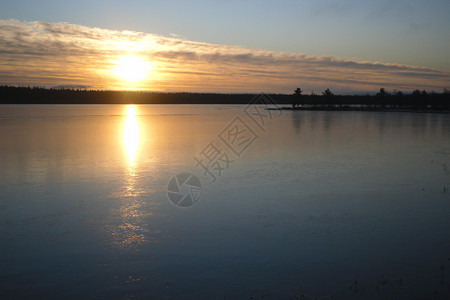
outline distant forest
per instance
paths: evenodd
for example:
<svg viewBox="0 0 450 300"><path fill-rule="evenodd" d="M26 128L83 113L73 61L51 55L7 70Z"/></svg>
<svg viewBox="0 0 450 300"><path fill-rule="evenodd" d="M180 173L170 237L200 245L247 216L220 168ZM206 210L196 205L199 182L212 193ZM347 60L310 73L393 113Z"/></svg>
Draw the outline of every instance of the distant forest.
<svg viewBox="0 0 450 300"><path fill-rule="evenodd" d="M124 91L115 91L72 89L51 89L39 87L24 87L0 86L0 104L245 104L249 103L256 94L232 94L210 93L171 93ZM321 95L312 94L303 96L302 89L298 88L291 94L268 94L278 105L288 105L285 109L390 109L435 110L450 110L450 93L446 90L439 94L416 90L409 94L400 92L390 93L381 88L379 93L373 96L335 95L327 88Z"/></svg>

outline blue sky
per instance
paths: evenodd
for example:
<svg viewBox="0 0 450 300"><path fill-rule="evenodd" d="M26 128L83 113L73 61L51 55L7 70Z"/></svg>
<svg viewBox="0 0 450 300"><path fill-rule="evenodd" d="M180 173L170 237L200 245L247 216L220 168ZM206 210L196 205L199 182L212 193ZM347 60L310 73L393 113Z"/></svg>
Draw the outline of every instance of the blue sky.
<svg viewBox="0 0 450 300"><path fill-rule="evenodd" d="M42 1L18 0L16 1L0 1L0 20L15 19L21 21L67 22L73 24L117 30L127 30L167 36L175 36L188 40L216 44L241 46L246 48L304 54L314 56L330 56L338 59L400 64L430 68L446 72L450 72L450 1L438 0L425 1L413 0L408 1L328 0L302 1L285 0L273 1L144 1L133 0L125 1L62 1Z"/></svg>

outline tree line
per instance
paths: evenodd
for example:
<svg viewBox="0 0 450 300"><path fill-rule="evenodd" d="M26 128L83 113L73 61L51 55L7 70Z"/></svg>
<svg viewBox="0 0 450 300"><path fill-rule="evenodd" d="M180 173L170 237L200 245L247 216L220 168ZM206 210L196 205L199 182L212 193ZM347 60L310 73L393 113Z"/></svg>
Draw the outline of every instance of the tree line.
<svg viewBox="0 0 450 300"><path fill-rule="evenodd" d="M118 91L75 89L62 88L58 89L52 89L40 87L21 87L0 85L0 104L248 104L256 94L192 93L170 93L127 91ZM336 95L329 89L324 90L321 95L313 94L305 95L301 88L297 88L293 94L268 94L279 105L287 105L292 109L339 109L354 108L385 109L389 108L398 109L417 109L450 110L450 91L446 90L442 93L429 93L425 91L415 90L410 93L397 92L389 93L382 87L376 95L359 96L355 95Z"/></svg>
<svg viewBox="0 0 450 300"><path fill-rule="evenodd" d="M424 90L414 90L410 93L404 93L400 91L396 91L393 93L388 93L384 88L380 88L379 92L372 96L368 95L362 96L336 95L329 89L324 90L321 95L314 94L304 95L301 88L298 88L293 92L292 109L338 109L349 108L398 109L413 109L450 110L450 91L445 89L442 93L428 93Z"/></svg>

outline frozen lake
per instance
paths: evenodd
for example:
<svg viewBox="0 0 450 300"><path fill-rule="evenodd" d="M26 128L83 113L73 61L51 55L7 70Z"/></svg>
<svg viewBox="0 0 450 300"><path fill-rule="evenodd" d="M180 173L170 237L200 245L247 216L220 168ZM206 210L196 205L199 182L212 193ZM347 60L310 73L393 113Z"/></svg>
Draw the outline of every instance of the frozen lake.
<svg viewBox="0 0 450 300"><path fill-rule="evenodd" d="M246 106L227 105L29 105L25 106L3 105L0 111L0 298L66 298L245 299L334 298L367 298L432 297L446 299L450 293L450 115L418 113L296 111L267 111L255 106L246 111ZM169 185L172 178L181 173L192 174L202 186L183 184L183 174ZM167 194L178 185L180 191Z"/></svg>

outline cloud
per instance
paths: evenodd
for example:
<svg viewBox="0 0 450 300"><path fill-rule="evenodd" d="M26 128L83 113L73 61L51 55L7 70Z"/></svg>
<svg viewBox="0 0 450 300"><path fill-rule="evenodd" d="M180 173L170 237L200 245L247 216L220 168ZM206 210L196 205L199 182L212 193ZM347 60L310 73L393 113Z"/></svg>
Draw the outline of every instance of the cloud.
<svg viewBox="0 0 450 300"><path fill-rule="evenodd" d="M53 89L87 89L91 88L90 86L86 85L59 85L51 87Z"/></svg>
<svg viewBox="0 0 450 300"><path fill-rule="evenodd" d="M401 90L423 89L440 91L450 86L450 73L429 68L390 63L339 59L334 57L314 56L292 53L287 53L192 41L173 35L169 37L140 32L111 30L66 23L22 22L15 20L0 20L0 84L52 86L87 86L91 88L110 89L132 89L170 91L256 92L260 91L290 93L295 87L300 86L305 90L319 92L328 87L340 91L361 91L376 90L381 86ZM120 55L138 55L153 64L153 71L147 80L133 83L125 83L113 73Z"/></svg>

